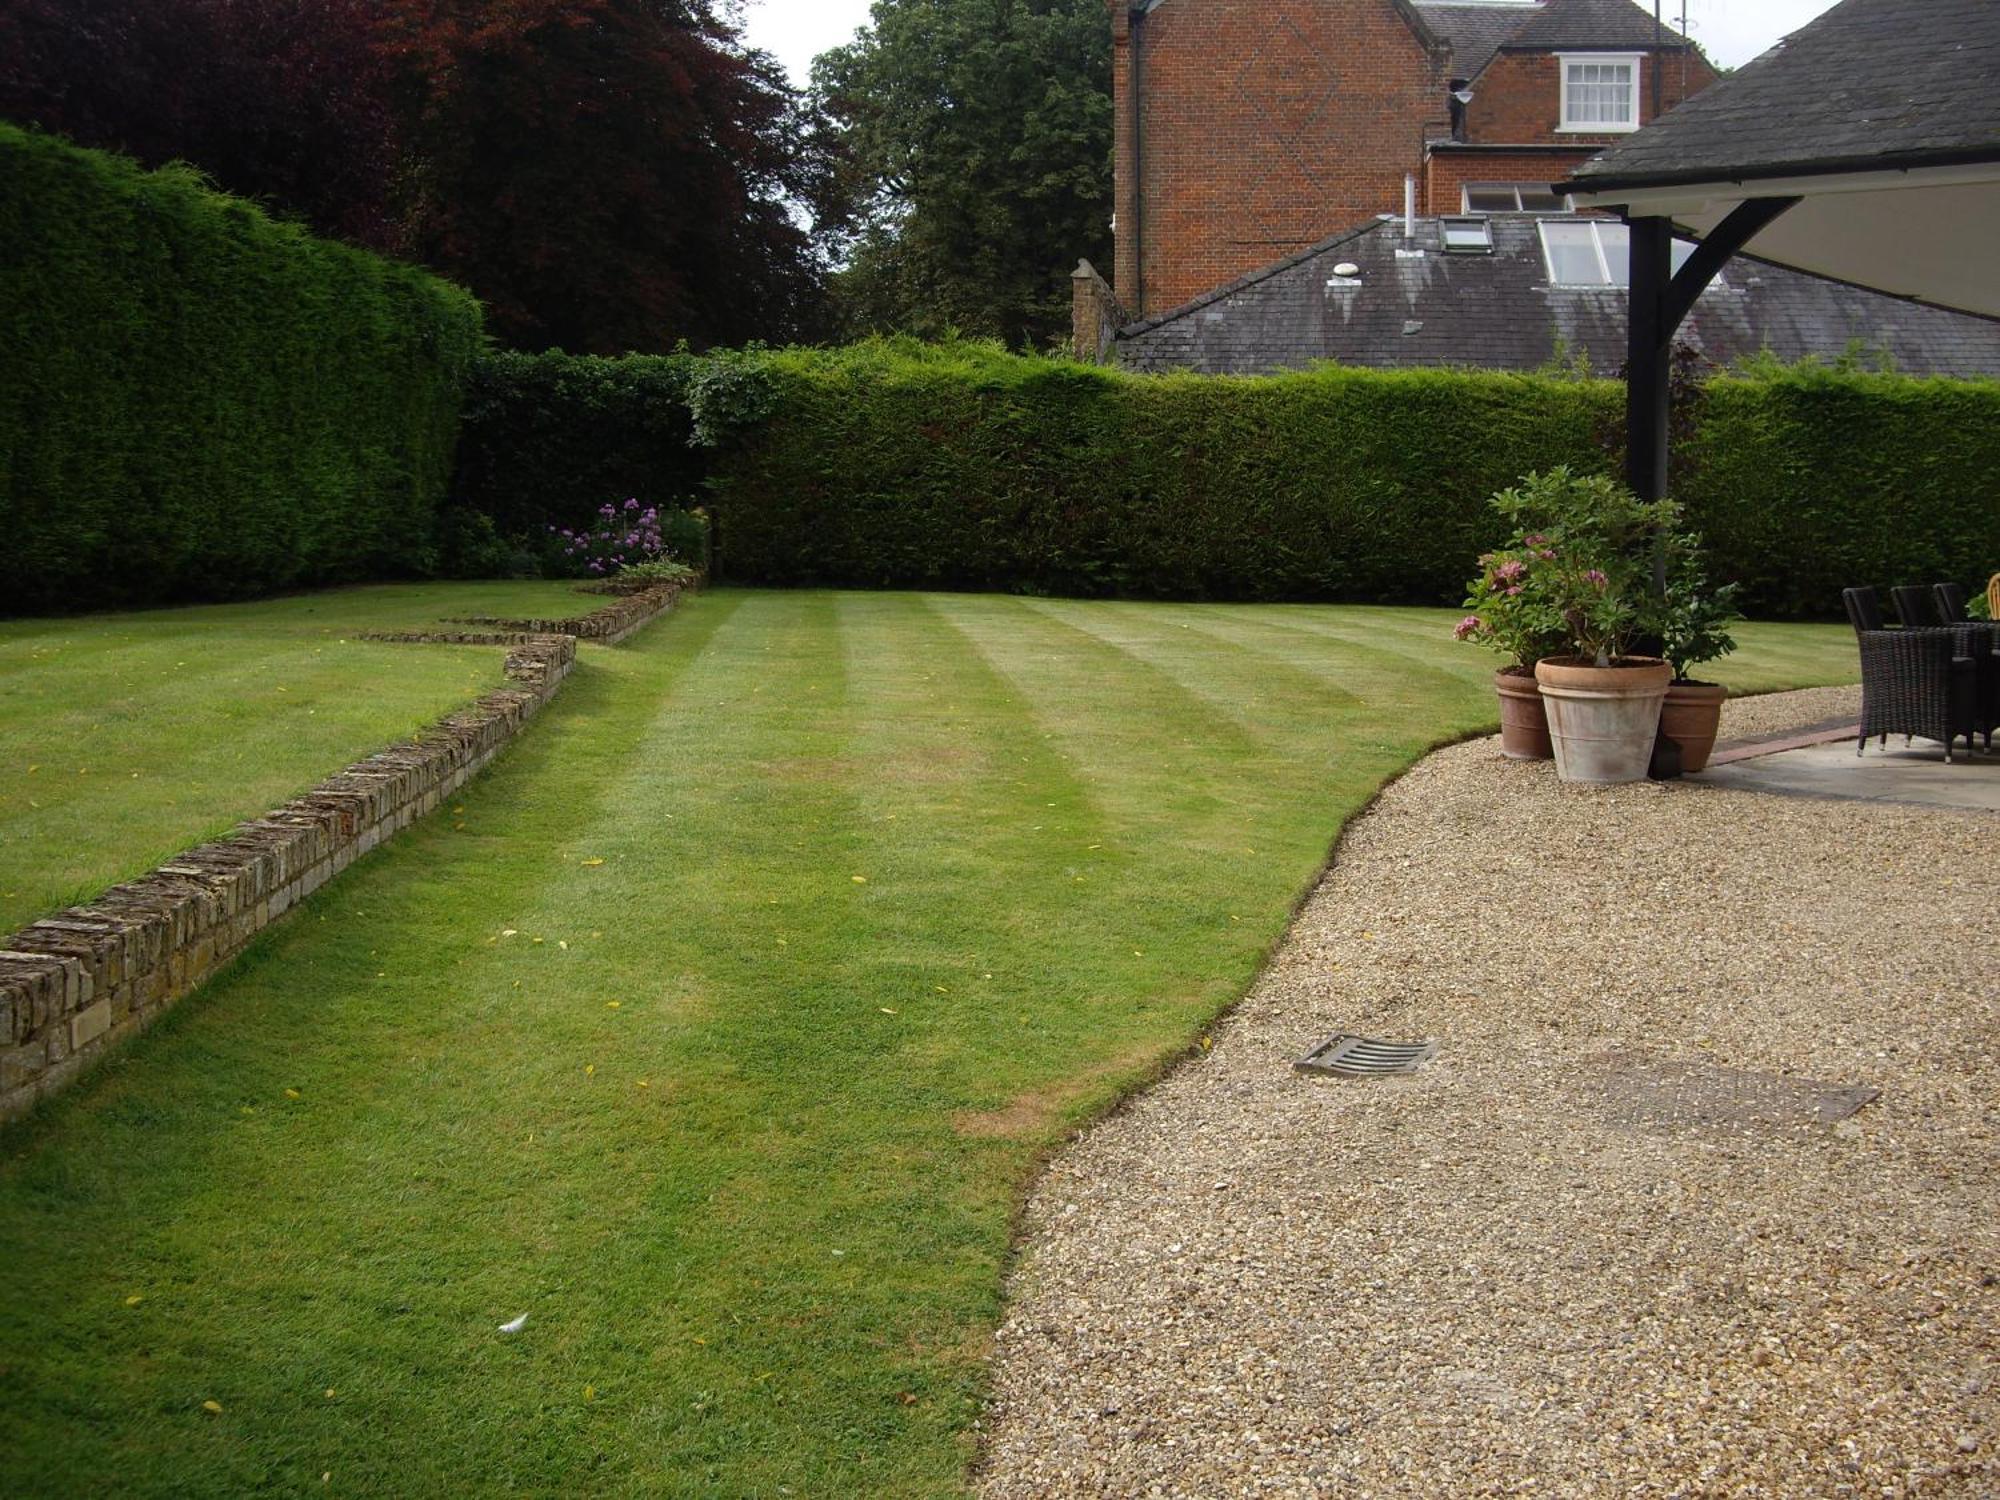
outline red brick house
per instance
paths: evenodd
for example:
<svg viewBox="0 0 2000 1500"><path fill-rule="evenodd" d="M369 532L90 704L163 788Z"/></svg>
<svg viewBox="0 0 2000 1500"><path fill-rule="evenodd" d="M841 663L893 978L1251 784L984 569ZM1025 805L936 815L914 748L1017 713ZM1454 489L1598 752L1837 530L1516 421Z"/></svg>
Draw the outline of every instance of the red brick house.
<svg viewBox="0 0 2000 1500"><path fill-rule="evenodd" d="M1559 207L1546 188L1599 150L1715 80L1716 73L1698 51L1630 0L1109 0L1114 42L1117 298L1132 319L1164 311L1405 204L1405 179L1414 179L1420 215Z"/></svg>

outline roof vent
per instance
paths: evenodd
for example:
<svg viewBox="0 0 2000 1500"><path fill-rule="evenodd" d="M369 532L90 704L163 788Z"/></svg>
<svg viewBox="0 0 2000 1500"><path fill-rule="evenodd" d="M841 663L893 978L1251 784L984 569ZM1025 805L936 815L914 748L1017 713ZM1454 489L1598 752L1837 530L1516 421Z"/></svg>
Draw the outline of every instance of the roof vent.
<svg viewBox="0 0 2000 1500"><path fill-rule="evenodd" d="M1334 267L1334 275L1338 277L1347 278L1359 277L1360 267L1352 262L1341 262Z"/></svg>

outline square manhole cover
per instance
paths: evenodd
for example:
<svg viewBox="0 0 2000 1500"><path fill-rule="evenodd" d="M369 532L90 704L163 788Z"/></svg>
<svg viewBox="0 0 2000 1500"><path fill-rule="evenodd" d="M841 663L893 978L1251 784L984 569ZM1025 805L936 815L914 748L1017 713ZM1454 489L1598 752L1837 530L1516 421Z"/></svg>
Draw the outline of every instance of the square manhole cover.
<svg viewBox="0 0 2000 1500"><path fill-rule="evenodd" d="M1413 1072L1438 1053L1437 1041L1410 1043L1387 1041L1338 1033L1293 1064L1298 1071L1346 1078L1361 1079Z"/></svg>
<svg viewBox="0 0 2000 1500"><path fill-rule="evenodd" d="M1680 1127L1725 1126L1781 1129L1837 1124L1880 1096L1879 1089L1698 1063L1650 1060L1615 1061L1604 1079L1604 1101L1611 1123L1637 1127Z"/></svg>

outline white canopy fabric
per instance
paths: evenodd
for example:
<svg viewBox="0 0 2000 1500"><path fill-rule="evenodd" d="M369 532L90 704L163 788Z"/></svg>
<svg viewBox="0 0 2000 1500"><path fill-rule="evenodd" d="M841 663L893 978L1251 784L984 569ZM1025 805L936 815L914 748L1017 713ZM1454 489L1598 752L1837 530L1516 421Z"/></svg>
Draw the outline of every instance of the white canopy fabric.
<svg viewBox="0 0 2000 1500"><path fill-rule="evenodd" d="M1942 307L2000 318L2000 159L1993 162L1899 170L1879 170L1648 186L1632 185L1596 193L1573 191L1578 207L1622 208L1628 215L1666 217L1697 237L1706 236L1734 209L1749 199L1800 198L1799 202L1747 242L1745 252L1788 266Z"/></svg>

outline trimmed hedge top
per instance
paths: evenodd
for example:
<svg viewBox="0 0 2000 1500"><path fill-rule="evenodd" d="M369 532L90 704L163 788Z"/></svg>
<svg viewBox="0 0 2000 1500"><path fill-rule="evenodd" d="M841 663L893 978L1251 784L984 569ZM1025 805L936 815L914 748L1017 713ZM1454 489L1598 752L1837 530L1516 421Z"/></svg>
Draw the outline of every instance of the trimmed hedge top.
<svg viewBox="0 0 2000 1500"><path fill-rule="evenodd" d="M483 343L480 308L468 294L424 272L325 240L209 188L188 168L148 172L128 160L0 125L0 337L7 352L0 368L0 594L9 610L59 610L246 595L289 587L427 571L433 557L436 511L451 476L463 382Z"/></svg>

